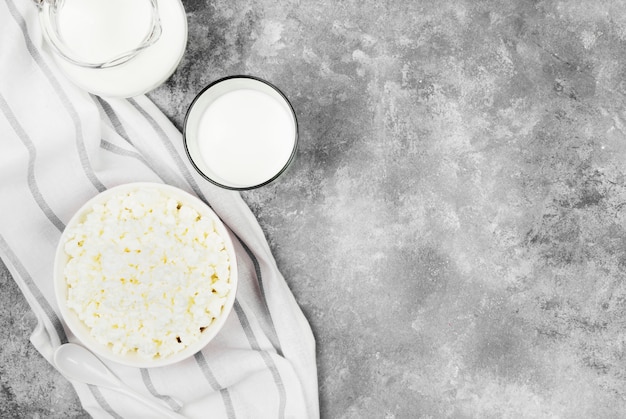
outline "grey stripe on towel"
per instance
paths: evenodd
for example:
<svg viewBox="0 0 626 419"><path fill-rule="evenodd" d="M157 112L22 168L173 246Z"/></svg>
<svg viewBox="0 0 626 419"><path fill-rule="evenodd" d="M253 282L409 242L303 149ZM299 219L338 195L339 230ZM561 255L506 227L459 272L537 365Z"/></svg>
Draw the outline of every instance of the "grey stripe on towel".
<svg viewBox="0 0 626 419"><path fill-rule="evenodd" d="M162 143L169 153L174 161L176 166L193 190L204 202L208 202L206 198L193 178L189 169L185 164L185 163L174 147L170 139L162 128L153 117L132 98L128 100L131 105L134 106L153 128L157 134Z"/></svg>
<svg viewBox="0 0 626 419"><path fill-rule="evenodd" d="M21 29L25 42L27 48L32 58L56 92L58 97L66 110L69 114L74 124L77 150L81 165L86 176L95 188L100 192L104 191L107 188L102 184L93 171L89 162L84 142L82 128L82 124L78 114L58 81L54 76L50 68L43 59L29 36L26 21L17 9L12 0L7 0L6 3L13 17Z"/></svg>
<svg viewBox="0 0 626 419"><path fill-rule="evenodd" d="M123 156L130 157L138 160L147 167L152 170L149 164L144 157L140 154L136 152L122 148L104 139L101 139L100 146L103 149L118 155Z"/></svg>
<svg viewBox="0 0 626 419"><path fill-rule="evenodd" d="M4 114L9 123L28 151L27 180L29 189L36 203L48 219L61 233L65 229L65 224L61 221L47 204L40 191L35 178L35 171L36 149L31 139L20 124L4 98L0 93L0 109Z"/></svg>
<svg viewBox="0 0 626 419"><path fill-rule="evenodd" d="M268 338L276 350L279 356L283 356L282 350L279 338L275 328L267 302L261 269L257 258L251 250L239 236L235 235L242 247L250 258L253 264L259 287L265 312L269 325L269 330L264 330L266 333Z"/></svg>
<svg viewBox="0 0 626 419"><path fill-rule="evenodd" d="M88 387L95 399L102 408L111 416L116 419L125 419L115 411L110 405L101 393L100 388L94 385L88 384Z"/></svg>
<svg viewBox="0 0 626 419"><path fill-rule="evenodd" d="M236 312L242 327L251 345L252 349L259 352L264 362L268 368L271 374L277 389L279 398L279 419L285 418L286 394L285 387L277 367L274 361L269 353L261 349L253 332L246 314L237 299L234 304L234 308Z"/></svg>
<svg viewBox="0 0 626 419"><path fill-rule="evenodd" d="M167 403L173 410L178 411L183 407L178 402L171 397L167 395L160 394L156 389L153 383L148 368L141 368L141 374L143 383L151 394Z"/></svg>
<svg viewBox="0 0 626 419"><path fill-rule="evenodd" d="M7 257L7 261L13 266L19 276L19 279L24 283L28 290L37 302L50 323L52 324L57 335L57 337L61 344L69 342L68 340L61 321L51 306L45 298L33 280L31 276L22 264L17 256L12 250L2 235L0 233L0 250Z"/></svg>
<svg viewBox="0 0 626 419"><path fill-rule="evenodd" d="M227 388L222 387L217 380L213 374L202 352L200 351L195 354L195 359L197 364L200 368L204 376L207 380L209 384L214 391L220 391L220 392L228 418L231 419L235 419L236 417L230 394Z"/></svg>

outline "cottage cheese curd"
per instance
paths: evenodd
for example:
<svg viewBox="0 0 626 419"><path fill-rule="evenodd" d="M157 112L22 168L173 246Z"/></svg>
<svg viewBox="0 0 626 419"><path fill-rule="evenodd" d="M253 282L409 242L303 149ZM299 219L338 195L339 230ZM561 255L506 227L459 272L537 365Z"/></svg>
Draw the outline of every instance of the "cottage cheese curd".
<svg viewBox="0 0 626 419"><path fill-rule="evenodd" d="M63 272L68 289L67 305L90 330L91 335L100 343L110 346L113 352L119 354L134 352L146 358L165 357L180 351L200 338L202 331L220 315L231 288L230 275L230 262L223 238L217 233L213 220L203 215L189 204L170 197L158 190L141 189L112 196L106 202L94 205L68 233L64 248L68 260Z"/></svg>

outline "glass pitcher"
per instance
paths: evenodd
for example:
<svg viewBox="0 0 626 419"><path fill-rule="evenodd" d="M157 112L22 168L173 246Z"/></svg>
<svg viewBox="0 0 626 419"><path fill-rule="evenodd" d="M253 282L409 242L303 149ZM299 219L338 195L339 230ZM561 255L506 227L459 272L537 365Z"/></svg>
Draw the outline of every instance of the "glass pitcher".
<svg viewBox="0 0 626 419"><path fill-rule="evenodd" d="M59 56L73 64L83 67L99 69L121 65L136 56L144 49L154 44L159 38L162 32L157 0L35 0L39 8L40 20L44 36L52 48Z"/></svg>

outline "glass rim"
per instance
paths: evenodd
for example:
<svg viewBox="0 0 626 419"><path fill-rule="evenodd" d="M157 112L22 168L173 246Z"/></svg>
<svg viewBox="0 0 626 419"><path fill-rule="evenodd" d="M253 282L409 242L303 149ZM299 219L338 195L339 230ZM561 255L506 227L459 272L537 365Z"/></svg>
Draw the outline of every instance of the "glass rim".
<svg viewBox="0 0 626 419"><path fill-rule="evenodd" d="M201 177L218 187L230 190L239 191L244 191L256 189L269 184L274 181L284 173L295 159L297 152L299 140L299 128L296 113L290 101L287 97L280 89L270 82L262 78L256 76L241 74L223 77L212 82L203 88L194 98L187 109L183 124L183 143L186 154L191 164ZM280 170L269 179L257 184L246 186L239 186L227 185L212 178L202 170L196 163L189 149L188 142L188 121L193 108L202 95L212 88L219 84L234 79L247 79L262 83L274 90L286 103L291 113L294 123L295 132L294 133L294 141L290 155Z"/></svg>

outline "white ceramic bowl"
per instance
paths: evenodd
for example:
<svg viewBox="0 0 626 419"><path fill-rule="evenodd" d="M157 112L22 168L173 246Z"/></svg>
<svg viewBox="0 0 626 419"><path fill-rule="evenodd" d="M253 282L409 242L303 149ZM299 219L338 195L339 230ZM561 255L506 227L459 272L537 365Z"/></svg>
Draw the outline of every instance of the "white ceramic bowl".
<svg viewBox="0 0 626 419"><path fill-rule="evenodd" d="M102 357L125 365L144 368L168 365L178 362L195 354L210 342L217 334L223 326L234 304L237 287L237 269L235 252L229 233L219 218L207 205L197 198L177 188L168 185L152 183L131 183L112 188L99 194L84 204L69 221L57 247L54 270L54 283L56 297L61 315L71 331L82 344L93 352ZM207 327L202 331L200 339L192 343L180 351L168 356L148 359L136 353L127 353L123 355L113 352L111 346L100 343L90 334L90 330L79 318L76 312L68 307L67 301L68 291L64 270L69 258L65 252L64 246L68 238L68 232L83 220L86 214L92 211L93 205L104 203L117 194L125 194L130 191L146 190L157 190L190 206L200 213L204 217L208 217L214 221L215 230L223 239L230 261L230 289L220 315Z"/></svg>

